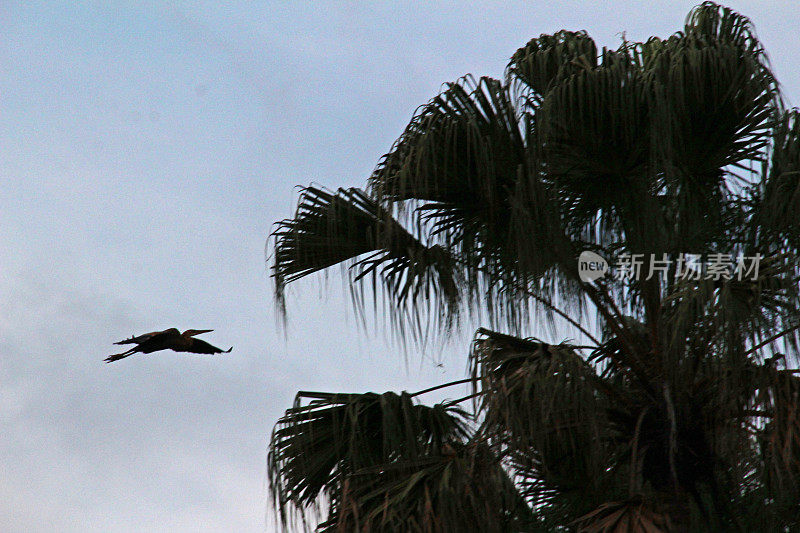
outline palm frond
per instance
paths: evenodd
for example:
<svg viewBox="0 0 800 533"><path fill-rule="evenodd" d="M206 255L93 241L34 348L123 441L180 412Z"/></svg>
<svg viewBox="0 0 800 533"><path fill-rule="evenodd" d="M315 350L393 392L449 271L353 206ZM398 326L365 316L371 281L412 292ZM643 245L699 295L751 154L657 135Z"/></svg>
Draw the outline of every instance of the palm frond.
<svg viewBox="0 0 800 533"><path fill-rule="evenodd" d="M800 513L800 457L800 379L794 373L779 369L771 362L764 365L757 374L758 390L754 404L755 410L765 415L765 422L756 432L763 465L762 480L768 496L787 516Z"/></svg>
<svg viewBox="0 0 800 533"><path fill-rule="evenodd" d="M486 211L495 208L499 211L505 206L503 200L517 180L518 168L525 165L524 141L519 126L519 119L506 87L496 80L485 77L476 81L468 75L455 83L448 83L445 90L418 111L390 152L383 157L370 179L370 186L378 197L387 201L420 200L446 204L469 206L478 211Z"/></svg>
<svg viewBox="0 0 800 533"><path fill-rule="evenodd" d="M765 170L765 175L756 196L757 202L753 219L762 240L772 244L776 248L788 245L796 253L800 252L800 112L794 109L781 114L774 129L769 165Z"/></svg>
<svg viewBox="0 0 800 533"><path fill-rule="evenodd" d="M663 330L670 333L665 339L666 352L674 355L671 363L675 364L691 350L705 357L713 353L724 358L725 364L739 367L748 361L748 346L757 346L764 338L764 333L776 329L790 329L799 322L795 312L799 305L797 268L794 264L795 258L784 253L759 255L757 276L740 277L735 271L728 273L729 279L685 279L678 282L666 299ZM797 344L796 335L790 334L783 339L785 347L792 348Z"/></svg>
<svg viewBox="0 0 800 533"><path fill-rule="evenodd" d="M760 61L766 63L766 58L763 48L757 38L752 23L749 18L738 13L729 8L710 1L705 1L690 11L685 20L684 34L701 39L709 43L717 42L734 45L751 56L755 56Z"/></svg>
<svg viewBox="0 0 800 533"><path fill-rule="evenodd" d="M593 511L575 521L578 533L665 533L673 530L668 516L655 510L640 499L605 503Z"/></svg>
<svg viewBox="0 0 800 533"><path fill-rule="evenodd" d="M512 206L509 201L520 174L524 172L527 164L524 141L517 116L506 89L496 80L484 77L476 83L469 76L457 83L449 83L446 90L419 111L389 154L384 157L370 179L370 187L382 202L418 201L418 230L428 232L469 263L491 260L507 239Z"/></svg>
<svg viewBox="0 0 800 533"><path fill-rule="evenodd" d="M295 217L278 223L273 235L275 242L273 273L279 302L283 303L283 292L287 283L351 259L351 271L354 282L370 276L374 291L376 278L380 278L397 308L423 301L449 317L457 311L459 294L456 269L451 255L439 245L428 246L411 234L383 208L358 188L340 189L335 193L316 187L308 187L302 192Z"/></svg>
<svg viewBox="0 0 800 533"><path fill-rule="evenodd" d="M717 239L724 239L725 205L730 195L755 179L767 151L774 114L780 103L778 88L760 44L756 38L748 19L707 1L689 14L684 33L676 34L655 47L648 66L647 76L653 88L652 118L654 127L653 134L660 140L655 146L654 156L663 174L664 193L670 200L674 220L673 249L682 251L706 249Z"/></svg>
<svg viewBox="0 0 800 533"><path fill-rule="evenodd" d="M596 217L623 217L621 221L629 221L625 228L631 233L639 227L635 224L639 216L650 216L650 227L658 228L661 215L653 199L648 166L650 153L648 89L641 75L627 63L615 62L601 68L579 72L551 90L536 113L536 118L547 176L557 190L563 216L576 236L588 226L596 224ZM622 229L620 221L612 218L601 222L608 228L616 227L615 238L619 238ZM629 246L638 252L644 246L632 242Z"/></svg>
<svg viewBox="0 0 800 533"><path fill-rule="evenodd" d="M351 477L347 493L338 514L322 526L322 531L365 531L446 533L452 531L480 531L501 533L509 531L531 531L536 522L531 511L502 467L500 462L486 445L478 443L463 444L453 443L417 462L398 462L364 470Z"/></svg>
<svg viewBox="0 0 800 533"><path fill-rule="evenodd" d="M295 403L277 423L269 446L268 463L270 490L285 525L294 515L305 519L305 511L327 500L330 506L329 514L339 513L350 478L357 472L379 465L425 460L431 453L439 453L442 447L449 443L466 441L469 433L466 413L456 407L439 404L431 407L415 404L408 394L383 393L347 394L300 392ZM303 399L311 399L310 403L303 405Z"/></svg>
<svg viewBox="0 0 800 533"><path fill-rule="evenodd" d="M465 284L475 307L487 310L491 316L504 316L512 325L525 310L526 292L531 288L529 278L543 282L542 292L549 297L554 292L548 276L559 262L573 264L574 253L562 236L558 247L555 236L563 233L554 198L537 182L539 170L535 152L528 149L526 136L534 134L529 123L522 120L514 106L508 88L496 80L485 78L475 81L469 77L452 84L418 112L390 153L383 158L370 179L371 189L380 202L398 209L413 207L416 233L426 233L431 241L445 246L464 268ZM554 255L554 248L564 250Z"/></svg>
<svg viewBox="0 0 800 533"><path fill-rule="evenodd" d="M598 51L593 39L583 31L575 32L563 30L551 35L543 34L531 40L523 47L517 50L511 58L506 73L509 84L516 80L523 82L532 92L533 99L538 102L546 96L552 88L577 73L597 66Z"/></svg>
<svg viewBox="0 0 800 533"><path fill-rule="evenodd" d="M754 58L743 55L743 51L735 46L718 42L710 43L687 36L673 39L664 53L669 62L669 69L665 77L655 79L663 93L656 93L663 99L656 109L661 113L658 124L669 129L662 145L666 162L676 169L666 168L705 189L719 185L723 169L728 165L739 166L763 159L773 114L776 108L776 83L769 71ZM744 166L745 171L756 168Z"/></svg>
<svg viewBox="0 0 800 533"><path fill-rule="evenodd" d="M592 368L567 345L552 345L481 329L476 338L471 359L472 373L479 381L482 394L480 408L484 418L483 428L502 448L514 467L517 475L526 478L529 489L527 496L536 504L543 498L550 498L552 492L574 495L573 501L587 511L592 502L598 503L598 490L606 477L609 457L604 399L597 389L597 377Z"/></svg>

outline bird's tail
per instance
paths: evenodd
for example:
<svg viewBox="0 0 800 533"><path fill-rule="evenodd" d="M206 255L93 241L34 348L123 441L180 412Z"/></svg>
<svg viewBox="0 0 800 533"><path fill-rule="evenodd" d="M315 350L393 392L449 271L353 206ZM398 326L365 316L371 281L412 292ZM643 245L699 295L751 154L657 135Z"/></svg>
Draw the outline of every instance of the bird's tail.
<svg viewBox="0 0 800 533"><path fill-rule="evenodd" d="M108 356L104 361L107 363L114 362L129 356L135 353L135 348L131 348L131 349L121 353Z"/></svg>

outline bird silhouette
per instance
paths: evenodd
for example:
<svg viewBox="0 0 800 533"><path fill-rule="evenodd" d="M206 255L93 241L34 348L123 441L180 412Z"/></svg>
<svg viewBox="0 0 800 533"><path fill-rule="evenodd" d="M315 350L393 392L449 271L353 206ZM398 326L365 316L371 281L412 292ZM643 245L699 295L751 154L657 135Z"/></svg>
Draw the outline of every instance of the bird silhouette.
<svg viewBox="0 0 800 533"><path fill-rule="evenodd" d="M114 343L115 345L136 344L136 346L122 353L110 355L105 359L106 363L113 362L137 353L150 353L162 350L170 349L177 352L188 352L205 354L228 353L232 350L232 347L227 350L220 349L202 340L193 337L197 335L213 331L214 330L199 330L189 329L181 333L175 327L160 331L152 332Z"/></svg>

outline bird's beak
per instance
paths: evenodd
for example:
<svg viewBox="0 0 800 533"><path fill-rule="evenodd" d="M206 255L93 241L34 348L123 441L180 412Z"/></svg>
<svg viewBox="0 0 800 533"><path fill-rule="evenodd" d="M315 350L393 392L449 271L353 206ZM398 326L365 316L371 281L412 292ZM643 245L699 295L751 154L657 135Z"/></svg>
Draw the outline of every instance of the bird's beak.
<svg viewBox="0 0 800 533"><path fill-rule="evenodd" d="M214 331L213 329L209 329L207 330L193 330L190 336L194 336L205 333Z"/></svg>

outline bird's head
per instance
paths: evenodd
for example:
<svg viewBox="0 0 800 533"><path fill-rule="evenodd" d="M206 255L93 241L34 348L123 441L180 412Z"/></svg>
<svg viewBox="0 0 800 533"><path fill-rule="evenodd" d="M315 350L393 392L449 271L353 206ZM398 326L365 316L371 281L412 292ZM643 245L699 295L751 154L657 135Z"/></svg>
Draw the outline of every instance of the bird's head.
<svg viewBox="0 0 800 533"><path fill-rule="evenodd" d="M185 331L181 334L185 337L192 337L201 334L213 331L212 329L203 330L199 330L189 329Z"/></svg>

